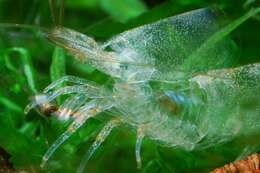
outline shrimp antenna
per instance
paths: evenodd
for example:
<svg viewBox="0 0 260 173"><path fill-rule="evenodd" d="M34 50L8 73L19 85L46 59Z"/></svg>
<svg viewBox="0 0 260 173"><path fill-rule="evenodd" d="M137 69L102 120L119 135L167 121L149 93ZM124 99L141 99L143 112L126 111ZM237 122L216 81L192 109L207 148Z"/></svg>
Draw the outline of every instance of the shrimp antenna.
<svg viewBox="0 0 260 173"><path fill-rule="evenodd" d="M57 26L57 21L56 17L57 15L56 14L55 5L53 0L49 0L49 4L51 12L51 17L54 25Z"/></svg>
<svg viewBox="0 0 260 173"><path fill-rule="evenodd" d="M64 8L64 0L61 0L59 6L60 4L59 12L57 15L57 8L56 10L55 5L58 3L54 3L54 0L49 0L49 3L52 16L52 20L55 26L62 26L63 24Z"/></svg>
<svg viewBox="0 0 260 173"><path fill-rule="evenodd" d="M47 37L49 35L50 31L49 29L41 26L31 25L26 24L22 24L6 23L0 23L0 27L3 28L16 28L25 29L29 29L33 30L38 29L42 33L44 37Z"/></svg>
<svg viewBox="0 0 260 173"><path fill-rule="evenodd" d="M64 0L61 0L61 5L60 3L61 8L60 6L59 17L59 21L58 25L62 26L63 24L64 10Z"/></svg>

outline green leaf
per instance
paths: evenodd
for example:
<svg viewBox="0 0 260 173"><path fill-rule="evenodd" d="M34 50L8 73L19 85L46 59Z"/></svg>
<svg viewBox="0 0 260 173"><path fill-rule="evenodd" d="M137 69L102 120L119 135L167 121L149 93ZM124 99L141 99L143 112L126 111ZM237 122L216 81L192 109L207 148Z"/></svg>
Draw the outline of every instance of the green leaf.
<svg viewBox="0 0 260 173"><path fill-rule="evenodd" d="M58 47L55 47L55 49L53 53L51 66L50 69L51 81L53 82L57 80L63 76L65 76L66 66L65 58L65 54L63 49ZM61 101L60 98L57 99L58 103L62 102ZM63 86L61 85L59 86L57 87L59 87Z"/></svg>
<svg viewBox="0 0 260 173"><path fill-rule="evenodd" d="M23 113L23 109L21 107L11 100L5 97L0 95L0 104L4 105L4 107L9 109L10 110L14 111L18 113Z"/></svg>
<svg viewBox="0 0 260 173"><path fill-rule="evenodd" d="M75 0L77 1L73 0L67 0L65 4L66 6L67 7L75 9L83 9L94 8L98 6L98 1L100 0Z"/></svg>
<svg viewBox="0 0 260 173"><path fill-rule="evenodd" d="M56 47L53 53L51 66L50 69L51 80L52 82L55 81L65 75L65 70L66 66L65 59L65 54L63 49L58 47Z"/></svg>
<svg viewBox="0 0 260 173"><path fill-rule="evenodd" d="M162 166L160 164L158 160L154 159L154 160L149 161L147 165L144 166L144 169L143 167L141 173L155 173L159 172Z"/></svg>
<svg viewBox="0 0 260 173"><path fill-rule="evenodd" d="M172 16L177 13L180 13L181 11L175 3L171 2L166 2L162 4L157 6L150 10L133 19L131 19L125 23L121 23L110 18L108 18L86 28L86 34L97 37L104 38L108 38L112 36L127 30L146 24L168 17ZM105 30L103 29L106 28Z"/></svg>
<svg viewBox="0 0 260 173"><path fill-rule="evenodd" d="M20 132L10 124L9 115L10 114L5 113L1 113L0 116L0 128L1 126L0 135L0 146L4 148L11 156L11 162L17 167L21 167L30 166L34 163L38 163L40 160L44 149L45 149L44 145L43 140L39 140L33 139L35 138L28 137Z"/></svg>
<svg viewBox="0 0 260 173"><path fill-rule="evenodd" d="M29 53L25 48L18 47L14 47L9 49L8 49L4 55L5 61L7 68L8 68L12 71L16 72L18 71L16 67L15 67L10 59L9 54L13 52L18 52L21 57L23 70L29 87L30 89L33 93L37 93L36 85L35 81L35 77L34 75L35 71L33 67L31 57Z"/></svg>
<svg viewBox="0 0 260 173"><path fill-rule="evenodd" d="M111 15L112 17L118 21L123 22L125 22L132 18L134 18L138 16L146 11L146 8L144 4L139 0L100 0L100 2L101 8Z"/></svg>
<svg viewBox="0 0 260 173"><path fill-rule="evenodd" d="M204 42L189 58L185 60L183 67L189 69L193 68L194 69L200 69L207 65L208 66L211 64L216 64L218 60L214 57L208 55L210 54L207 53L211 53L211 51L216 45L217 44L225 38L233 31L243 23L253 16L260 12L260 8L256 8L258 9L253 9L241 17L224 27L215 33ZM224 48L228 49L227 44ZM218 53L221 54L222 52Z"/></svg>

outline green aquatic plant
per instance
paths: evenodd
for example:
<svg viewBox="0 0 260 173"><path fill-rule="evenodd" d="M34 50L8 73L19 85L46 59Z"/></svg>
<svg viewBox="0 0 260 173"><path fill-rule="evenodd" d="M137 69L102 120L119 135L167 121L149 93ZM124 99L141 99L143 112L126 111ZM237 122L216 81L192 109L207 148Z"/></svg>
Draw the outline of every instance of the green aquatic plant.
<svg viewBox="0 0 260 173"><path fill-rule="evenodd" d="M260 68L258 63L245 66L235 67L237 62L237 45L227 36L242 23L260 11L259 9L253 9L240 18L225 26L219 26L215 18L215 13L208 9L200 9L188 13L165 19L127 31L114 37L103 44L98 43L92 38L70 29L59 27L42 31L44 35L58 46L63 48L82 62L90 64L113 79L113 85L101 85L89 80L73 76L65 76L65 55L62 49L56 48L54 52L51 67L51 78L54 82L45 89L42 94L37 94L30 105L26 108L26 112L35 107L40 107L40 111L66 122L71 123L66 130L48 150L43 157L43 165L47 162L56 150L90 118L96 118L106 123L86 154L78 170L83 173L86 163L113 129L115 126L119 129L130 129L137 132L136 153L137 166L141 168L141 146L143 138L151 140L156 144L172 148L183 148L189 152L202 151L213 146L228 142L239 136L249 136L259 131L259 78ZM21 48L15 48L11 51L18 51L21 55L24 66L24 71L31 93L37 93L33 68L30 63L28 51ZM7 67L11 70L16 70L10 61L7 52L3 53ZM17 110L16 106L9 100L2 99L2 103ZM149 170L151 165L163 164L153 159L143 170ZM69 94L69 97L58 100L57 105L54 101L58 96ZM41 157L46 145L38 149L37 157ZM39 141L41 142L46 139L46 134L41 134ZM65 87L64 82L76 83ZM77 144L83 139L77 139Z"/></svg>

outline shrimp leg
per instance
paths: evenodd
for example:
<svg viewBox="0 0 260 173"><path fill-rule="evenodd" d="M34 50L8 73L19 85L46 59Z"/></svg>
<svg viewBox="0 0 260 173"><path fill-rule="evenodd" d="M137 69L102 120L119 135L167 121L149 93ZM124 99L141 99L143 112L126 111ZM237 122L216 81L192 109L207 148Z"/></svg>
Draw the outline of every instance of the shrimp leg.
<svg viewBox="0 0 260 173"><path fill-rule="evenodd" d="M60 146L72 135L90 118L110 107L106 104L103 103L103 105L96 101L97 100L92 100L92 101L83 106L75 113L74 114L75 119L70 125L66 131L54 142L44 155L43 158L42 162L41 167L44 167L46 163L53 154L57 149Z"/></svg>
<svg viewBox="0 0 260 173"><path fill-rule="evenodd" d="M86 154L82 160L77 172L78 173L83 173L83 172L85 169L87 163L92 156L99 147L105 140L111 132L113 128L119 125L119 121L115 119L109 121L103 128L97 136L95 141L89 149Z"/></svg>
<svg viewBox="0 0 260 173"><path fill-rule="evenodd" d="M69 86L61 88L60 89L56 91L51 94L43 94L37 95L35 96L35 100L31 102L31 103L27 105L24 111L26 114L32 109L38 105L40 105L51 102L53 100L59 96L61 95L75 93L88 93L88 88L84 86L80 85L81 86L75 85L77 86Z"/></svg>
<svg viewBox="0 0 260 173"><path fill-rule="evenodd" d="M141 128L138 128L137 133L137 138L135 147L135 151L137 166L138 169L141 169L142 165L141 156L141 149L142 141L144 137L144 134Z"/></svg>
<svg viewBox="0 0 260 173"><path fill-rule="evenodd" d="M89 87L96 88L97 88L96 84L93 82L89 81L85 79L74 76L70 76L69 75L65 76L55 81L48 86L44 89L43 93L47 93L51 90L63 83L66 82L74 83L80 85L85 85Z"/></svg>

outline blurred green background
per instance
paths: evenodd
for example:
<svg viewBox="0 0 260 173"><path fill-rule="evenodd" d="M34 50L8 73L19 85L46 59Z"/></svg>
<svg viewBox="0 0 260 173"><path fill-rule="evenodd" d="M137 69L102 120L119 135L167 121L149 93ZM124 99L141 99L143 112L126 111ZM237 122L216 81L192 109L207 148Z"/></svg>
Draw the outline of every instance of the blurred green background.
<svg viewBox="0 0 260 173"><path fill-rule="evenodd" d="M51 11L47 0L0 0L0 135L0 168L5 169L25 170L29 172L41 172L39 166L42 156L49 146L65 129L68 124L63 124L52 118L47 118L39 115L36 111L32 111L27 115L23 114L23 109L30 101L30 97L38 93L51 82L66 74L80 76L94 81L100 84L109 84L113 82L109 77L89 66L81 64L68 55L61 49L57 48L42 37L40 30L36 27L28 29L9 27L4 23L18 24L24 24L49 28L54 26L51 16ZM65 5L63 25L93 37L99 41L103 41L121 32L177 14L199 8L213 6L221 10L227 21L231 21L247 12L251 8L260 6L259 0L220 0L216 2L207 0L65 0ZM250 136L238 138L226 144L219 145L203 151L186 152L180 149L174 149L161 147L151 141L145 140L142 149L143 166L142 170L137 170L134 153L135 133L116 129L87 165L87 172L108 173L131 172L151 173L168 172L172 173L193 172L206 172L233 160L243 153L257 151L257 147L259 136ZM95 138L104 124L96 120L91 120L83 127L56 152L43 172L75 172L83 155ZM255 16L234 31L231 35L240 48L239 61L241 65L260 61L260 37L259 33L260 27L260 16ZM54 7L58 12L60 5L58 0Z"/></svg>

